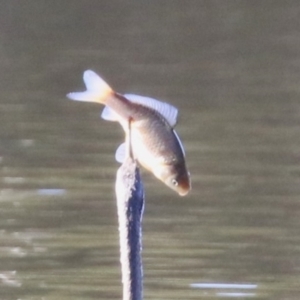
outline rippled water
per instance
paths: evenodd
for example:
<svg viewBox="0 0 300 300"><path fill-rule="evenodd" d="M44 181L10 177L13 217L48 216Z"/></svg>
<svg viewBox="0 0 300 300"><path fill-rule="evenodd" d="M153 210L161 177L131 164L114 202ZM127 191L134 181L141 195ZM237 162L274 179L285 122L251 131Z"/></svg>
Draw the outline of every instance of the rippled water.
<svg viewBox="0 0 300 300"><path fill-rule="evenodd" d="M139 3L120 1L79 1L12 0L0 2L0 95L0 166L1 170L0 193L0 299L121 299L121 289L117 220L114 190L115 173L118 165L114 160L114 152L124 137L119 125L99 119L101 108L93 104L70 102L65 97L65 93L83 88L82 71L90 68L100 73L120 92L131 92L166 100L180 108L180 120L177 129L184 143L193 182L192 194L184 198L179 197L147 173L143 173L146 190L146 204L143 233L144 289L145 299L213 299L218 298L299 299L300 289L300 212L300 142L299 138L300 122L299 86L300 76L299 1L143 1Z"/></svg>

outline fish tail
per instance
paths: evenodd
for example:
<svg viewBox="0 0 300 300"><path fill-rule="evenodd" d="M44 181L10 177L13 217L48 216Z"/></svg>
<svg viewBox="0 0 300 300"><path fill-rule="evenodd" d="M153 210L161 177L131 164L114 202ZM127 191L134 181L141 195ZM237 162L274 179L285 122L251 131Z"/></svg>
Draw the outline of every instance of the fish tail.
<svg viewBox="0 0 300 300"><path fill-rule="evenodd" d="M106 104L106 100L114 93L111 87L97 74L94 71L90 70L86 70L83 75L83 80L85 84L86 87L86 91L80 92L74 92L67 94L67 97L72 100L78 101L91 102L95 102L103 104Z"/></svg>

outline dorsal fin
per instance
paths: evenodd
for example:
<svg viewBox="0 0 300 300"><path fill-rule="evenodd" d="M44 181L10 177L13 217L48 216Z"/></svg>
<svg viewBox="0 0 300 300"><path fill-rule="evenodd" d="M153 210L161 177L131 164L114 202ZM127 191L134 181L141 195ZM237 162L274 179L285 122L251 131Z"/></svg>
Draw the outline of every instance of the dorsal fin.
<svg viewBox="0 0 300 300"><path fill-rule="evenodd" d="M175 107L165 102L162 102L158 100L148 97L141 96L132 94L124 94L124 97L130 101L134 103L137 103L148 107L158 112L167 120L171 127L175 126L177 122L178 113L178 109Z"/></svg>
<svg viewBox="0 0 300 300"><path fill-rule="evenodd" d="M181 141L176 131L173 129L173 132L179 144L183 154L185 157L185 151Z"/></svg>

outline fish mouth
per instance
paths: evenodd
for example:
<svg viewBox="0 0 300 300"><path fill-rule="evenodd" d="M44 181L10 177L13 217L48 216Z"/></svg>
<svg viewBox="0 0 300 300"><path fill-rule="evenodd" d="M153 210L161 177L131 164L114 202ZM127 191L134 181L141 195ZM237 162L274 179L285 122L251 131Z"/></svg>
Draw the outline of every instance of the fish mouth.
<svg viewBox="0 0 300 300"><path fill-rule="evenodd" d="M178 194L181 196L185 196L190 192L191 188L191 184L189 178L186 178L188 179L180 183L177 189Z"/></svg>
<svg viewBox="0 0 300 300"><path fill-rule="evenodd" d="M178 191L178 194L181 196L185 196L190 192L190 188L188 189Z"/></svg>

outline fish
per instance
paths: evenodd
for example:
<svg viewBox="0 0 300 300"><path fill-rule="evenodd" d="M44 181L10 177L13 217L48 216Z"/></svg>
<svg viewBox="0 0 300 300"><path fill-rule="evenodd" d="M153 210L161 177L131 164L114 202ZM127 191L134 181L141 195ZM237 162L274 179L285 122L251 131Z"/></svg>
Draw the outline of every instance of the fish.
<svg viewBox="0 0 300 300"><path fill-rule="evenodd" d="M176 192L181 196L187 195L191 189L191 185L190 174L187 168L184 148L174 128L177 123L178 115L178 109L170 104L150 97L131 94L121 94L114 91L98 74L91 70L86 70L83 74L83 80L86 87L86 91L78 92L74 92L67 94L67 98L77 101L94 102L101 104L105 106L101 115L104 120L119 122L123 129L127 138L130 133L131 147L133 156L138 162L142 166L170 188ZM125 142L118 147L115 156L116 160L121 163L124 161L126 154ZM128 125L130 121L130 130Z"/></svg>

